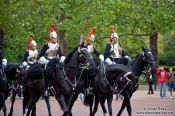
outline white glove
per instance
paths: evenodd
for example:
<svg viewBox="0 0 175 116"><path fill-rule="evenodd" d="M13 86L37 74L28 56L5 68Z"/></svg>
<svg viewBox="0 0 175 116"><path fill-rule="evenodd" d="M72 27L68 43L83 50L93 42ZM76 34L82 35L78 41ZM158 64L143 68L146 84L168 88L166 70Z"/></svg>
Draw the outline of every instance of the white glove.
<svg viewBox="0 0 175 116"><path fill-rule="evenodd" d="M2 63L5 67L7 64L7 59L3 59L2 62Z"/></svg>
<svg viewBox="0 0 175 116"><path fill-rule="evenodd" d="M25 60L22 64L23 67L26 67L28 65L26 61Z"/></svg>
<svg viewBox="0 0 175 116"><path fill-rule="evenodd" d="M61 56L60 61L60 62L64 62L64 61L66 57L65 56Z"/></svg>
<svg viewBox="0 0 175 116"><path fill-rule="evenodd" d="M112 64L117 64L114 62L112 62Z"/></svg>
<svg viewBox="0 0 175 116"><path fill-rule="evenodd" d="M42 56L38 61L38 63L47 65L48 61L49 62L46 58Z"/></svg>
<svg viewBox="0 0 175 116"><path fill-rule="evenodd" d="M103 62L104 62L104 57L101 53L99 56L100 61Z"/></svg>
<svg viewBox="0 0 175 116"><path fill-rule="evenodd" d="M113 63L108 57L105 61L105 63L109 65L113 64Z"/></svg>

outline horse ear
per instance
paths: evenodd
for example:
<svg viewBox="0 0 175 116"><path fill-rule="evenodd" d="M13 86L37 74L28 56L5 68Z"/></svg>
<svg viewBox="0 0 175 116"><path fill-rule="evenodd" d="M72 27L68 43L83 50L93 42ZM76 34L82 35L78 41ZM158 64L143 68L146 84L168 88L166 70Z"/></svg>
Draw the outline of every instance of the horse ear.
<svg viewBox="0 0 175 116"><path fill-rule="evenodd" d="M142 45L142 51L145 51L145 49Z"/></svg>

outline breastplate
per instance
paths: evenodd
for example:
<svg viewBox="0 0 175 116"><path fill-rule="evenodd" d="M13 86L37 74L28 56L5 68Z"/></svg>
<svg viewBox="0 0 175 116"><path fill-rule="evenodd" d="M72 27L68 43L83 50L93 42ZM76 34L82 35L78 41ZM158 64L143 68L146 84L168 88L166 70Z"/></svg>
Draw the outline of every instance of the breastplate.
<svg viewBox="0 0 175 116"><path fill-rule="evenodd" d="M59 52L59 44L58 43L54 44L50 43L49 45L49 49L47 49L46 53L48 58L51 59L59 57L58 50Z"/></svg>
<svg viewBox="0 0 175 116"><path fill-rule="evenodd" d="M27 59L29 61L26 61L30 64L31 64L35 63L37 59L38 51L37 50L33 51L34 50L29 50L29 55Z"/></svg>

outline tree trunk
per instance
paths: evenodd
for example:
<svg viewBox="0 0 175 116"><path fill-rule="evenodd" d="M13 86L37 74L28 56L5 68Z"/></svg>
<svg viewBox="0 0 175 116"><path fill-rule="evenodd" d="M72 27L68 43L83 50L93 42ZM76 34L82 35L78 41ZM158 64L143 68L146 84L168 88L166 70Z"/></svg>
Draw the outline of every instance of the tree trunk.
<svg viewBox="0 0 175 116"><path fill-rule="evenodd" d="M3 44L4 34L2 29L0 29L0 51L3 51Z"/></svg>
<svg viewBox="0 0 175 116"><path fill-rule="evenodd" d="M65 36L65 30L61 30L61 28L58 33L59 37L59 40L61 44L62 49L63 47L63 51L65 54L68 50L67 41L66 43ZM63 9L62 12L60 16L57 20L58 24L64 20L65 18L65 12Z"/></svg>
<svg viewBox="0 0 175 116"><path fill-rule="evenodd" d="M156 32L151 32L150 35L150 49L151 47L155 60L157 66L158 63L158 51L157 47L158 33ZM154 87L155 91L157 88L156 84L157 86L157 80L155 75L154 78Z"/></svg>

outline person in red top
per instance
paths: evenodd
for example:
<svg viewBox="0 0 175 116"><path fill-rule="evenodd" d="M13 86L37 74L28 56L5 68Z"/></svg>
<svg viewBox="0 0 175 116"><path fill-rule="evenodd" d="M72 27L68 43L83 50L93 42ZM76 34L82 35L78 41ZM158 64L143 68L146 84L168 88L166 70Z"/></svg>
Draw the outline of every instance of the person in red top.
<svg viewBox="0 0 175 116"><path fill-rule="evenodd" d="M168 74L166 70L165 70L163 66L162 65L160 69L156 71L156 73L158 76L158 80L160 91L160 97L162 98L166 98L166 88L167 74Z"/></svg>

